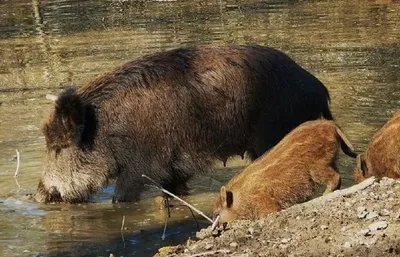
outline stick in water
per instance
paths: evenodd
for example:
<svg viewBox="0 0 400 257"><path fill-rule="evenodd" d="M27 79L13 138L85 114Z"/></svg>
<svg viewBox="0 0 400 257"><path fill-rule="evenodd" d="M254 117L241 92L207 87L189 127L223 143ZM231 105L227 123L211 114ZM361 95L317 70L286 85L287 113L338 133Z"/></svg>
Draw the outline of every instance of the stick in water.
<svg viewBox="0 0 400 257"><path fill-rule="evenodd" d="M123 231L125 222L125 215L123 215L123 217L121 227L121 231Z"/></svg>
<svg viewBox="0 0 400 257"><path fill-rule="evenodd" d="M121 227L121 236L123 243L125 249L126 247L124 236L124 229L125 219L125 215L123 215L123 217Z"/></svg>
<svg viewBox="0 0 400 257"><path fill-rule="evenodd" d="M182 199L170 192L165 189L152 179L149 177L143 174L142 173L142 177L146 178L152 182L158 189L167 194L173 197L181 202L187 206L192 209L197 213L205 218L212 224L213 222L213 220L211 219L202 212L197 209L193 206L188 203Z"/></svg>
<svg viewBox="0 0 400 257"><path fill-rule="evenodd" d="M19 149L16 149L17 159L17 165L16 170L14 176L15 179L17 177L20 165L20 154L18 150Z"/></svg>

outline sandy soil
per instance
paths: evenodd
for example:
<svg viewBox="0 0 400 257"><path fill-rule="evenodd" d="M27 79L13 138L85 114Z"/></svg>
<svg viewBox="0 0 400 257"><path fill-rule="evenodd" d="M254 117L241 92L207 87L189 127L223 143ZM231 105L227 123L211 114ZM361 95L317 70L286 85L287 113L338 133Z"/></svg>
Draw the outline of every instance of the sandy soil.
<svg viewBox="0 0 400 257"><path fill-rule="evenodd" d="M196 241L189 239L185 245L181 245L161 248L156 256L290 256L400 256L400 182L385 178L380 181L374 183L368 187L351 194L324 201L315 200L294 206L286 210L268 216L264 219L256 221L236 221L228 225L224 231L221 227L213 232L209 227L198 232Z"/></svg>

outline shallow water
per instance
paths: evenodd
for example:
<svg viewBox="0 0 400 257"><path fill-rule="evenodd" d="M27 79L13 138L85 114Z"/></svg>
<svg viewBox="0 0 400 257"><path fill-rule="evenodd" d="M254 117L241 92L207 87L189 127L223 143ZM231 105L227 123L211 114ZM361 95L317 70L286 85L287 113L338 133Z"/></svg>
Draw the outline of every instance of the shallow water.
<svg viewBox="0 0 400 257"><path fill-rule="evenodd" d="M161 241L164 218L163 213L154 209L151 198L159 193L153 191L145 195L146 200L139 203L114 205L110 203L112 188L94 197L95 203L80 205L32 205L23 195L34 192L42 167L44 140L40 128L53 104L44 98L47 93L56 93L71 85L83 85L95 76L127 61L145 54L172 48L203 43L224 44L228 43L243 44L253 43L275 47L284 51L325 83L331 94L331 109L338 123L358 150L363 150L374 132L398 109L400 98L399 82L400 78L400 1L379 0L375 1L262 1L243 0L209 1L149 1L109 0L85 1L5 0L0 3L0 256L34 256L40 253L45 256L108 256L109 251L126 256L144 256L153 254L159 246L181 242L197 229L187 209L174 211L169 225L167 240ZM213 193L240 168L202 175L192 181L193 194L186 199L210 215ZM338 166L343 177L343 186L351 185L354 160L341 155ZM21 153L21 165L17 179L20 189L13 177L16 166L15 148ZM123 241L120 230L123 215L126 219ZM242 162L230 161L229 165L242 166ZM199 218L201 226L207 224Z"/></svg>

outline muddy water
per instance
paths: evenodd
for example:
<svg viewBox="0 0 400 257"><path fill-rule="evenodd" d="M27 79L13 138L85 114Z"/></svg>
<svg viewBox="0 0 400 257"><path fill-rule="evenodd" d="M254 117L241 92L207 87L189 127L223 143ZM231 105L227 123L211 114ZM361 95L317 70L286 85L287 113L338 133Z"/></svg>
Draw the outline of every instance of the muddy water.
<svg viewBox="0 0 400 257"><path fill-rule="evenodd" d="M95 76L117 65L142 55L175 47L206 43L224 44L229 43L245 44L254 43L275 47L286 52L325 83L331 93L332 102L331 107L337 121L358 150L363 150L373 133L398 109L400 98L400 1L381 0L373 1L282 1L228 0L202 1L198 0L176 1L144 1L114 0L78 1L15 0L0 2L0 256L108 256L109 252L127 256L149 256L160 246L181 242L197 230L189 211L183 208L174 211L168 225L166 240L160 240L164 223L164 213L154 208L153 197L159 193L151 190L140 203L114 205L110 203L112 188L108 188L92 199L94 203L79 205L34 205L23 195L34 192L42 167L44 141L40 128L52 105L44 96L48 93L57 93L70 85L82 85ZM245 164L233 159L228 164L234 168L198 176L192 183L193 195L185 198L209 215L215 190ZM351 172L355 162L341 155L339 164L344 186L352 185ZM16 168L15 149L20 151L21 163L17 181L13 177ZM123 215L126 220L121 234L121 224ZM199 226L205 226L205 222L199 217Z"/></svg>

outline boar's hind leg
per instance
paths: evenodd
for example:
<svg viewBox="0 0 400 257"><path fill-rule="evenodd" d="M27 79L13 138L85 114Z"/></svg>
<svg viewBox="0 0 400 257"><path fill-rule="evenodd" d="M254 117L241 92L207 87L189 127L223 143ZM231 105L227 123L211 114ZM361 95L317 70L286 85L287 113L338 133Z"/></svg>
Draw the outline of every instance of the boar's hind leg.
<svg viewBox="0 0 400 257"><path fill-rule="evenodd" d="M336 170L331 167L327 166L329 167L322 167L315 171L312 171L311 174L312 178L316 183L321 184L326 184L326 189L324 193L324 195L334 191L335 190L340 188L341 183L341 179L340 175Z"/></svg>
<svg viewBox="0 0 400 257"><path fill-rule="evenodd" d="M286 125L288 124L282 125L281 123L278 127L274 122L269 122L261 121L257 126L255 137L253 144L253 148L247 152L251 160L254 160L262 155L267 151L276 145L293 127Z"/></svg>

